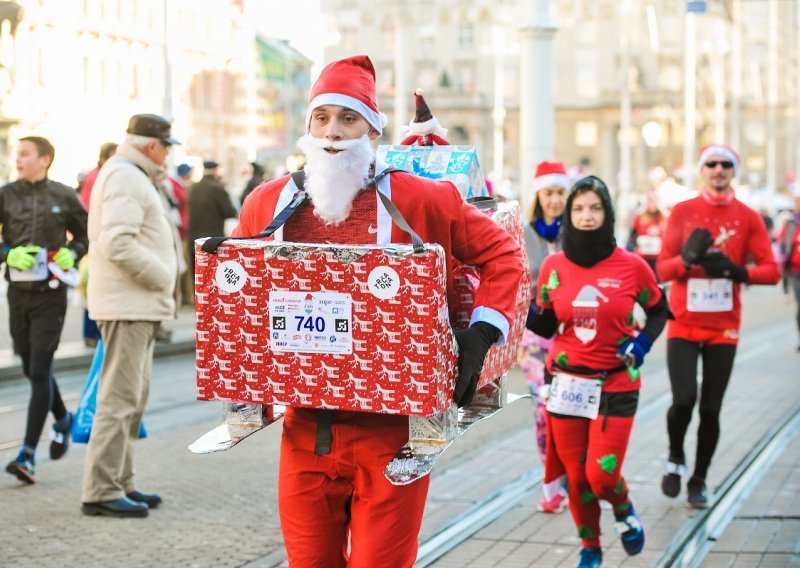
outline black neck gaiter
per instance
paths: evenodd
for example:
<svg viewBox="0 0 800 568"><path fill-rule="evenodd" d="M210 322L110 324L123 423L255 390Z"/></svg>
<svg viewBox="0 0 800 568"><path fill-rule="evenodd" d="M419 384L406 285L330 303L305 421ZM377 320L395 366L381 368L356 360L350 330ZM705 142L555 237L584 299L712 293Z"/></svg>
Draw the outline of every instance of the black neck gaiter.
<svg viewBox="0 0 800 568"><path fill-rule="evenodd" d="M590 267L610 256L617 245L612 230L608 230L604 221L603 226L593 230L579 230L571 226L565 227L562 239L562 247L567 258L572 262L583 267Z"/></svg>

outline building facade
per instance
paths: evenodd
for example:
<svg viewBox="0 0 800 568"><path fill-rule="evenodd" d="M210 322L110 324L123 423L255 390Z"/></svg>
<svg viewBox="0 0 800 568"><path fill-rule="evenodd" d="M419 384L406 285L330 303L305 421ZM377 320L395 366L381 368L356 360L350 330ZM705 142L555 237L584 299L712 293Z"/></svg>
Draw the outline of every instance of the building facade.
<svg viewBox="0 0 800 568"><path fill-rule="evenodd" d="M402 138L396 128L409 121L413 89L422 86L434 114L448 129L451 142L477 145L485 173L508 178L518 186L520 85L519 34L525 0L459 0L387 2L379 12L369 0L321 0L331 30L339 34L340 42L326 49L326 61L357 53L369 53L377 68L381 109L393 120L383 140L395 142ZM557 27L552 46L555 116L555 158L601 176L615 186L621 169L622 113L621 98L626 86L631 101L627 139L630 149L633 190L642 191L648 183L648 172L657 165L679 176L683 170L684 126L684 88L687 47L687 3L673 0L550 0L550 19ZM740 183L765 184L771 176L779 190L787 176L800 165L800 2L707 0L704 13L695 15L695 149L718 139L739 148L744 165ZM405 117L394 117L396 85L407 85L409 106ZM499 110L504 117L502 146L493 141L493 117ZM405 79L395 77L396 69L405 69ZM495 160L496 147L503 159Z"/></svg>
<svg viewBox="0 0 800 568"><path fill-rule="evenodd" d="M50 172L52 178L72 185L79 173L93 168L101 142L122 140L129 116L139 113L158 113L173 120L173 133L183 144L174 148L170 158L176 164L186 160L197 166L206 158L220 162L232 193L238 193L247 176L247 164L295 136L295 125L276 142L276 129L266 131L260 127L275 111L270 100L263 98L265 76L259 62L260 47L252 18L248 18L248 3L241 0L22 0L0 3L0 180L14 179L14 146L19 137L33 134L48 137L56 146L56 158ZM306 98L309 68L293 50L280 48L276 57L292 60L285 67L292 73L291 88L284 89L283 105L294 105L295 85L306 85L300 101Z"/></svg>
<svg viewBox="0 0 800 568"><path fill-rule="evenodd" d="M310 76L312 61L293 48L284 40L276 40L258 36L256 41L257 49L257 133L258 137L257 160L264 165L268 175L277 175L279 171L291 169L287 164L287 159L299 152L295 147L296 141L306 132L302 118L305 114L308 93L310 88Z"/></svg>

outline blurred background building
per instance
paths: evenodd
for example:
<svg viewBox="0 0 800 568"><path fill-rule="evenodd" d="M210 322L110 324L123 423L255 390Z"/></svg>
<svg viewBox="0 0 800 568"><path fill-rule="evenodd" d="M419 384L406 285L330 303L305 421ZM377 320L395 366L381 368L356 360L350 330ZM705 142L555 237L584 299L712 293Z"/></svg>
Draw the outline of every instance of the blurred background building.
<svg viewBox="0 0 800 568"><path fill-rule="evenodd" d="M173 133L184 144L175 148L170 158L176 163L187 161L199 167L203 159L214 159L222 164L228 183L240 183L249 162L257 159L271 168L283 165L304 125L292 122L308 93L311 62L283 42L260 37L243 0L20 0L16 2L0 2L0 177L4 181L13 176L14 144L19 137L34 134L48 137L56 146L56 156L50 177L72 185L80 171L93 168L101 142L122 140L129 116L138 113L158 113L174 120Z"/></svg>
<svg viewBox="0 0 800 568"><path fill-rule="evenodd" d="M0 0L0 181L13 177L13 148L18 137L35 133L51 138L58 150L51 177L72 184L80 171L92 168L101 142L121 140L128 116L153 111L173 119L175 135L185 143L173 152L174 163L212 158L223 164L228 184L240 182L249 161L258 160L270 174L286 167L300 135L309 85L325 61L365 52L376 62L380 107L392 119L380 142L398 142L413 113L413 90L420 86L452 143L476 145L484 171L501 191L526 194L536 161L553 157L605 179L627 207L652 182L669 174L693 188L697 148L712 141L726 141L739 150L744 165L739 185L782 190L800 168L800 0L385 0L378 9L372 0L296 0L290 5L276 0ZM260 34L266 21L307 43L310 35L319 45L320 58L309 58L288 42ZM313 22L321 11L326 30L320 31Z"/></svg>
<svg viewBox="0 0 800 568"><path fill-rule="evenodd" d="M441 0L434 3L415 0L385 2L378 11L370 0L322 0L322 9L339 42L325 48L326 61L356 53L369 53L376 63L382 110L393 119L383 139L400 140L397 126L407 124L413 110L412 90L422 87L433 112L449 132L451 142L478 146L484 170L498 182L507 177L512 187L519 184L521 67L520 28L526 23L525 4L547 5L552 31L552 67L533 69L534 80L552 75L555 116L554 157L602 177L616 187L627 178L633 192L644 190L656 165L691 184L698 148L713 141L726 141L740 151L744 166L740 183L781 189L800 167L800 2L796 0L709 0L705 2L674 0ZM692 146L686 171L686 90L693 90ZM495 116L503 116L501 143L493 136ZM402 100L396 98L398 88L403 88Z"/></svg>

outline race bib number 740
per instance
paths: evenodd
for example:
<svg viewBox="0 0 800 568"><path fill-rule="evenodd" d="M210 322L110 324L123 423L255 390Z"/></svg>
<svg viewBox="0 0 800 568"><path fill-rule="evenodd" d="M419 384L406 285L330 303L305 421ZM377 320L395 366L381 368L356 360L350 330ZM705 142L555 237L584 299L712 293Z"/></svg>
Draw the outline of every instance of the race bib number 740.
<svg viewBox="0 0 800 568"><path fill-rule="evenodd" d="M276 352L299 352L352 354L352 302L350 294L327 292L308 293L303 292L272 291L269 298L270 326L270 349Z"/></svg>

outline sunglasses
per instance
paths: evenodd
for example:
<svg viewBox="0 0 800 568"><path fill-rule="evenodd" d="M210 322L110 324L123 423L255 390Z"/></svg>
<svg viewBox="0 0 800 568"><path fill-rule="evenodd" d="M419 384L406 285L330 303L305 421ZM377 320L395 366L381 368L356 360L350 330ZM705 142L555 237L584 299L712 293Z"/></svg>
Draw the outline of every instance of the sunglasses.
<svg viewBox="0 0 800 568"><path fill-rule="evenodd" d="M732 161L707 161L704 165L710 169L714 169L718 165L722 166L722 168L727 169L731 169L735 166Z"/></svg>

